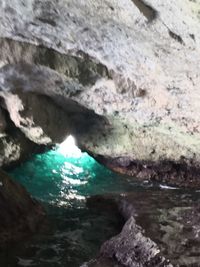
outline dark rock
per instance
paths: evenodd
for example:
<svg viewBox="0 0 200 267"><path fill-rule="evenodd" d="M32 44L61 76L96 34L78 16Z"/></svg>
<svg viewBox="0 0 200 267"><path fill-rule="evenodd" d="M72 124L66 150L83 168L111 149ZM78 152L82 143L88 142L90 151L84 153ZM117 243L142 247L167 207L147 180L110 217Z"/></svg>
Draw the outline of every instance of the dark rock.
<svg viewBox="0 0 200 267"><path fill-rule="evenodd" d="M175 190L158 190L154 189L140 190L131 193L119 195L108 195L101 197L92 197L89 202L92 205L96 205L96 203L104 203L105 209L110 209L110 202L114 208L117 204L119 213L126 221L121 233L107 241L102 245L100 254L95 260L91 260L86 266L96 267L103 266L107 267L120 266L138 266L142 267L171 266L185 266L190 267L199 266L200 256L200 229L199 196L199 192L182 190L173 188Z"/></svg>
<svg viewBox="0 0 200 267"><path fill-rule="evenodd" d="M3 135L6 127L6 122L5 117L1 108L0 109L0 136L2 133Z"/></svg>
<svg viewBox="0 0 200 267"><path fill-rule="evenodd" d="M148 180L154 182L160 182L165 183L169 185L179 186L189 188L200 188L200 165L191 161L185 160L184 158L178 161L159 161L155 162L151 161L145 161L131 160L131 158L125 157L116 158L112 158L100 156L95 156L98 161L114 171L123 174L137 178L141 181Z"/></svg>
<svg viewBox="0 0 200 267"><path fill-rule="evenodd" d="M93 260L91 260L91 261L87 263L82 265L81 267L124 267L120 264L116 262L118 261L112 260L114 259L104 258L100 257L100 258Z"/></svg>
<svg viewBox="0 0 200 267"><path fill-rule="evenodd" d="M33 234L41 231L45 229L46 219L45 212L40 203L30 197L30 196L23 186L20 185L15 182L4 172L0 171L0 226L0 247L4 247L9 244L20 240Z"/></svg>
<svg viewBox="0 0 200 267"><path fill-rule="evenodd" d="M161 252L160 254L160 249L156 243L144 233L146 229L138 225L135 218L137 214L132 201L129 202L127 196L113 195L106 195L104 196L96 196L89 198L87 202L90 208L94 206L100 208L106 212L115 212L119 217L123 217L126 221L120 234L112 238L104 243L101 248L99 257L98 258L89 262L84 266L96 267L100 266L109 267L118 267L122 266L133 267L144 267L149 266L153 267L160 266L173 266L165 258Z"/></svg>
<svg viewBox="0 0 200 267"><path fill-rule="evenodd" d="M146 237L143 232L143 229L137 225L134 218L130 216L130 218L126 223L123 228L120 234L117 236L104 243L101 249L101 255L104 257L117 259L116 260L124 266L131 267L159 266L161 267L168 266L172 266L165 258L160 255L160 251L157 245L151 239Z"/></svg>
<svg viewBox="0 0 200 267"><path fill-rule="evenodd" d="M166 190L150 190L140 191L128 194L126 196L122 197L119 203L121 214L127 219L133 216L136 222L141 228L143 233L156 243L159 248L161 255L170 260L171 263L175 266L188 266L186 267L198 266L200 258L200 241L199 232L200 230L199 225L200 219L198 198L199 200L199 192L192 191L172 190Z"/></svg>

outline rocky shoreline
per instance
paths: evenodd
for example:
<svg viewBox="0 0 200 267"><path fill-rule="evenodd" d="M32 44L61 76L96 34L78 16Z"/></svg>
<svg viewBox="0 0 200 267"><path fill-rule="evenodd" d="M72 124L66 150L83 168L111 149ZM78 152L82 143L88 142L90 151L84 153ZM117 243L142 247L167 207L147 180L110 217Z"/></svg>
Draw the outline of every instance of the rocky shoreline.
<svg viewBox="0 0 200 267"><path fill-rule="evenodd" d="M194 200L194 190L184 194L176 190L136 192L122 195L102 196L93 197L88 200L90 205L101 205L100 202L104 203L104 207L113 200L118 209L125 220L121 233L107 241L102 245L98 257L83 266L100 267L104 267L125 266L129 267L140 266L150 266L154 267L159 266L185 266L190 267L195 266L199 266L198 261L199 250L198 245L200 241L199 236L199 214L198 193ZM174 202L177 205L174 207Z"/></svg>
<svg viewBox="0 0 200 267"><path fill-rule="evenodd" d="M96 158L99 162L115 172L130 176L130 177L134 177L138 179L138 181L145 181L162 183L163 185L176 186L188 189L196 189L200 188L200 168L199 164L191 162L186 162L183 158L181 162L163 161L159 162L141 161L134 161L131 159L126 157L114 158L115 159L109 158L99 157L97 156Z"/></svg>

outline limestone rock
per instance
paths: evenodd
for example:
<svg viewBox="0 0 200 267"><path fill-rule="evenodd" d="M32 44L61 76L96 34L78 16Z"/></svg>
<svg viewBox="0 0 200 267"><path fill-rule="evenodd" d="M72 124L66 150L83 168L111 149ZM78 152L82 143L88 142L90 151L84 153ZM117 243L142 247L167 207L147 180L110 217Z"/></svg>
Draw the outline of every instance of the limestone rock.
<svg viewBox="0 0 200 267"><path fill-rule="evenodd" d="M22 107L15 90L24 88L32 92L50 96L59 106L68 107L69 99L76 102L80 106L92 112L92 119L89 124L85 123L83 127L74 130L80 146L94 154L108 158L128 158L130 162L135 161L142 162L139 168L159 162L168 162L183 163L189 167L193 166L200 167L200 127L199 66L198 62L199 54L200 31L198 10L200 3L187 0L172 1L138 0L114 0L110 2L103 0L77 2L73 0L43 0L18 1L12 0L0 0L0 44L2 49L0 54L1 76L0 82L1 96L5 100L11 118L15 124L28 138L37 143L48 144L54 141L49 131L36 119L30 122L30 116L26 116L20 119L26 125L19 124L19 112ZM98 116L102 116L109 125L100 130L87 132L88 125L92 125ZM74 120L77 125L88 118L76 120L82 113L81 107ZM9 101L16 104L9 109ZM32 65L27 68L24 63ZM151 172L150 179L155 176ZM99 114L96 118L93 113Z"/></svg>
<svg viewBox="0 0 200 267"><path fill-rule="evenodd" d="M0 139L0 166L7 167L15 166L15 164L19 163L24 160L31 156L34 153L38 153L44 150L44 146L39 146L27 139L20 131L15 129L14 133L12 133L8 132L3 134Z"/></svg>

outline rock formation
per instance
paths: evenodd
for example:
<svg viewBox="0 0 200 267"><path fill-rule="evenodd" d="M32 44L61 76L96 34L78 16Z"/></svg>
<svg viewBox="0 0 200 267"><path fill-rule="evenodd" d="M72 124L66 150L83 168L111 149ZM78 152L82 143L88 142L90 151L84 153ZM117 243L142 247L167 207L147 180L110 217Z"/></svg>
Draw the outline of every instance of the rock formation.
<svg viewBox="0 0 200 267"><path fill-rule="evenodd" d="M0 86L1 108L5 110L18 131L31 143L48 145L57 142L72 132L77 138L80 146L91 153L105 164L116 170L134 175L141 179L163 179L167 182L199 187L200 143L200 127L199 66L198 62L200 37L199 14L200 5L197 1L181 0L174 1L136 0L94 0L79 1L71 0L28 0L0 0ZM19 159L22 147L5 129L5 119L1 116L0 128L1 134L0 143L2 150L1 165ZM9 161L5 156L11 143L17 148L11 151Z"/></svg>
<svg viewBox="0 0 200 267"><path fill-rule="evenodd" d="M101 249L101 254L103 257L112 258L124 266L131 267L155 266L166 267L172 267L172 265L163 257L159 255L160 250L156 244L150 239L144 236L140 227L136 223L134 218L131 216L124 226L121 233L117 236L106 242L104 244Z"/></svg>
<svg viewBox="0 0 200 267"><path fill-rule="evenodd" d="M46 218L44 210L40 204L35 200L31 198L26 190L20 185L15 182L7 175L1 171L0 174L0 229L0 248L5 248L5 246L28 237L32 234L37 232L38 233L45 229L46 222Z"/></svg>
<svg viewBox="0 0 200 267"><path fill-rule="evenodd" d="M120 267L124 266L131 267L139 266L140 267L149 266L153 267L160 266L185 266L190 267L199 265L200 238L199 233L200 228L199 225L200 218L199 211L199 192L189 191L184 194L179 190L151 190L140 190L126 194L116 195L94 196L88 199L89 208L92 204L96 207L103 205L106 209L110 207L111 200L113 202L113 206L112 210L114 210L114 202L118 207L119 211L125 220L125 224L120 233L104 243L101 248L98 256L81 267Z"/></svg>

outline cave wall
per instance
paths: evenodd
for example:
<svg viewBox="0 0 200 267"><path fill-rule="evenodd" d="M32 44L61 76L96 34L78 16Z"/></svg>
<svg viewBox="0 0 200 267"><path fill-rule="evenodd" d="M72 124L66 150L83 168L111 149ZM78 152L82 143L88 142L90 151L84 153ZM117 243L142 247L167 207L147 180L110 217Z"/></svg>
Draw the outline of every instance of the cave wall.
<svg viewBox="0 0 200 267"><path fill-rule="evenodd" d="M0 218L0 232L1 236L0 243L1 254L4 249L8 248L12 245L18 241L22 242L29 237L32 233L41 233L49 227L45 210L39 202L29 196L29 194L22 185L20 185L14 181L4 172L0 171L0 207L1 211ZM0 263L4 265L4 261Z"/></svg>
<svg viewBox="0 0 200 267"><path fill-rule="evenodd" d="M198 62L200 33L199 28L199 2L184 0L173 1L137 0L115 0L111 1L102 0L78 2L74 0L60 0L48 1L32 0L28 1L0 0L0 45L1 49L0 58L0 95L4 101L4 105L16 127L30 140L37 144L52 144L72 131L77 138L80 146L99 158L103 157L110 160L117 159L114 165L118 164L122 167L130 166L132 162L142 162L136 175L145 176L141 172L141 168L145 169L150 164L170 162L199 168L200 158L199 146L200 142L200 127L199 66ZM58 132L54 132L59 112L61 126L66 124L66 128L58 127ZM32 107L36 110L38 101L38 110L43 107L39 116L31 111ZM168 169L173 169L174 174L177 167L171 165ZM55 107L55 116L50 116ZM47 96L49 100L42 100ZM155 170L153 167L152 177Z"/></svg>

